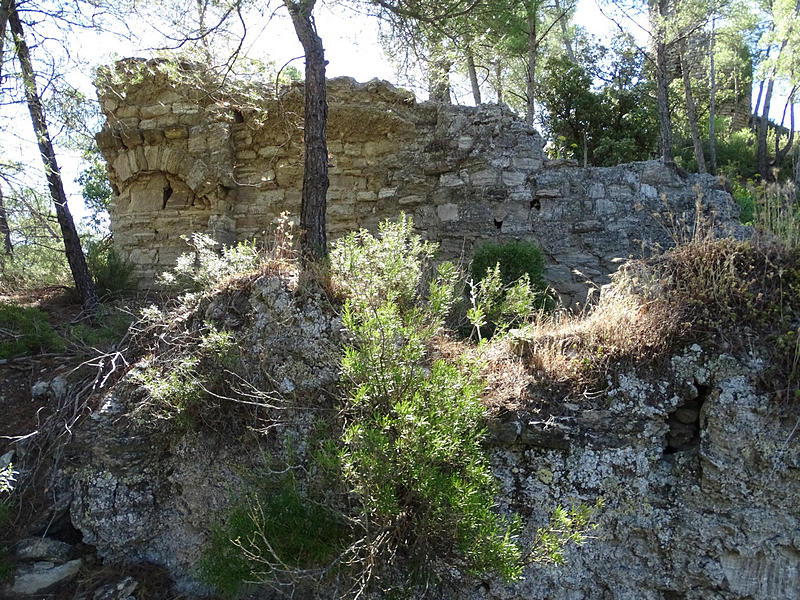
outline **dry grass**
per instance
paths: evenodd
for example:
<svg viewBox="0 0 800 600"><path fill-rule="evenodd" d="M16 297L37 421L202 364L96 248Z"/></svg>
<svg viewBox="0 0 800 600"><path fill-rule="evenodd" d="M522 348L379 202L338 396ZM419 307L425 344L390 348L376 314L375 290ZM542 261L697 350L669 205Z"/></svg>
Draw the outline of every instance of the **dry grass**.
<svg viewBox="0 0 800 600"><path fill-rule="evenodd" d="M695 341L735 354L749 353L754 346L771 367L765 385L778 396L795 395L800 377L797 322L800 315L800 278L795 253L782 244L760 240L745 242L698 235L661 256L625 264L597 304L578 316L565 311L543 316L501 340L491 343L484 351L484 375L488 384L485 402L492 409L538 409L552 403L552 398L568 398L583 405L608 386L608 378L618 371L637 366L659 367L676 349Z"/></svg>

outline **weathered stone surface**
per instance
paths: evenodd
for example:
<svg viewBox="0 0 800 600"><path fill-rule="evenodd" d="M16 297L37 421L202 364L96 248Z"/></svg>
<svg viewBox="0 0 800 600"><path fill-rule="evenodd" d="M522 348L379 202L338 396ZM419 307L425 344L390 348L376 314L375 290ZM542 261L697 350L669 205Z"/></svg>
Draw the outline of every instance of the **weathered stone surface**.
<svg viewBox="0 0 800 600"><path fill-rule="evenodd" d="M72 545L48 538L27 538L18 542L14 548L14 553L17 559L21 561L50 561L56 563L61 563L65 562L69 559L72 552Z"/></svg>
<svg viewBox="0 0 800 600"><path fill-rule="evenodd" d="M77 559L58 565L48 561L40 561L30 564L22 564L15 569L13 584L3 587L4 597L15 598L35 597L41 598L43 594L75 578L83 564L82 559Z"/></svg>
<svg viewBox="0 0 800 600"><path fill-rule="evenodd" d="M328 82L329 107L328 148L330 156L329 223L331 238L361 227L374 228L380 220L397 217L401 211L417 211L416 228L428 238L439 242L445 260L469 256L475 245L487 240L529 239L543 247L550 267L561 267L586 274L582 281L552 282L567 304L582 300L591 284L603 285L618 265L611 260L667 247L683 232L669 231L676 215L693 224L696 194L703 193L704 207L720 231L745 235L736 225L737 207L711 176L682 177L656 160L610 168L580 168L575 161L544 161L541 136L501 106L459 107L416 102L410 93L376 80L361 85L346 77ZM241 111L240 120L232 119L232 105L221 104L187 84L173 84L165 73L143 81L129 82L120 89L98 91L107 121L97 138L118 193L112 205L111 225L118 251L134 262L141 286L150 286L155 275L172 266L168 261L187 249L180 236L199 230L211 234L209 217L222 214L236 224L220 242L242 241L262 234L284 210L298 215L302 173L302 95L298 86L289 87L280 98L264 100L260 111ZM133 121L126 129L143 132L144 148L139 156L124 144L123 118ZM144 253L132 232L158 231L156 253ZM141 180L163 180L169 174L172 190L182 185L188 192L170 201L164 185L141 185ZM569 248L583 248L602 258L599 263L578 263ZM177 206L178 213L167 220L163 210Z"/></svg>
<svg viewBox="0 0 800 600"><path fill-rule="evenodd" d="M768 400L755 390L751 368L728 356L706 356L697 345L672 360L672 371L658 380L640 378L635 372L618 376L607 391L609 409L585 411L552 422L500 427L495 436L494 466L503 486L504 506L525 516L524 544L532 542L537 528L545 525L552 506L604 500L604 507L598 514L598 526L584 546L569 548L564 566L529 565L522 582L510 586L491 580L458 598L503 600L569 598L626 600L680 598L689 600L714 599L788 600L796 597L800 584L800 510L794 500L800 492L800 473L783 448L795 423L763 409ZM710 390L699 411L699 434L680 451L667 450L679 397L688 397L699 380ZM570 442L554 448L548 428Z"/></svg>
<svg viewBox="0 0 800 600"><path fill-rule="evenodd" d="M463 577L463 586L439 596L460 600L639 599L794 600L800 583L800 461L792 432L797 420L784 418L757 389L753 359L706 353L697 344L676 355L658 375L627 371L611 376L596 403L587 406L551 400L551 418L514 411L489 423L492 467L501 487L499 509L518 513L523 519L522 547L533 545L538 529L545 526L554 507L604 501L596 517L597 525L583 546L568 546L564 565L527 564L522 581L510 585L490 578L479 582ZM219 511L243 485L242 473L253 472L290 451L295 460L302 460L315 417L312 410L289 426L277 418L269 439L291 440L265 450L243 439L198 432L166 436L147 427L129 411L141 392L127 379L107 397L103 409L80 427L72 454L83 458L72 477L71 519L106 562L151 562L167 568L180 588L198 596L208 591L197 582L195 567ZM264 371L279 397L315 398L338 383L342 325L321 297L298 298L278 277L264 276L233 306L223 299L210 301L196 317L237 333L246 357ZM335 598L318 589L319 598Z"/></svg>
<svg viewBox="0 0 800 600"><path fill-rule="evenodd" d="M288 428L285 412L279 409L270 427L269 448L247 436L241 438L205 431L167 435L130 412L142 390L127 378L106 397L101 409L93 414L76 434L72 452L81 458L81 466L71 474L73 498L69 514L86 543L96 547L99 557L107 563L152 563L166 568L182 590L201 595L210 591L197 581L197 565L208 542L215 516L243 489L246 476L264 471L265 463L284 455L303 457L316 417L311 410L296 417ZM238 341L253 370L264 374L264 389L274 389L274 395L260 399L267 404L294 403L298 398L318 407L324 404L340 377L341 320L331 309L330 302L318 294L295 296L278 276L265 276L253 283L250 292L234 310L222 299L212 301L197 314L199 319L216 323L220 330L234 330L242 332Z"/></svg>

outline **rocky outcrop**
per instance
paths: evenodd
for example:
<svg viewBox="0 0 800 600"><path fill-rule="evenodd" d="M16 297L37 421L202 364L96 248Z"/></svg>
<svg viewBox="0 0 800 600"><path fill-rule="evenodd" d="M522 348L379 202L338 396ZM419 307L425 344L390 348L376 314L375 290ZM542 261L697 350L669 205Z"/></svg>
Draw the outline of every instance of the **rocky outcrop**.
<svg viewBox="0 0 800 600"><path fill-rule="evenodd" d="M620 260L649 254L655 248L668 246L693 228L698 196L707 216L728 233L736 229L738 209L712 176L683 176L655 161L605 168L581 168L571 161L545 161L540 135L503 106L484 105L474 108L415 102L412 94L379 80L360 84L347 77L328 81L330 178L327 218L332 237L362 227L373 229L380 220L397 217L401 211L413 215L417 230L440 243L442 259L470 258L474 246L484 240L528 239L540 245L547 256L549 281L568 303L583 299L591 284L603 285ZM117 249L134 264L141 284L147 286L187 248L180 236L202 230L224 244L262 237L284 211L298 216L302 183L302 85L294 85L275 97L263 87L221 83L188 64L176 69L159 61L124 60L98 79L98 96L107 122L96 138L107 163L114 190L110 221Z"/></svg>
<svg viewBox="0 0 800 600"><path fill-rule="evenodd" d="M551 507L604 500L597 527L584 546L570 549L565 566L530 566L523 583L508 587L492 581L469 598L522 599L575 598L590 599L795 599L800 585L800 516L795 499L800 492L800 462L791 433L797 422L782 418L772 401L756 390L754 364L745 364L727 355L706 355L699 346L694 346L672 359L670 371L656 378L630 372L619 376L604 393L605 408L570 413L547 424L529 422L515 414L497 426L501 445L494 454L496 472L503 482L507 506L526 515L531 539L536 526L545 526ZM550 429L550 436L542 436L542 429Z"/></svg>
<svg viewBox="0 0 800 600"><path fill-rule="evenodd" d="M800 460L793 436L797 421L758 390L756 381L764 365L751 355L735 357L695 345L675 355L662 370L627 370L610 377L601 393L569 400L551 399L543 412L510 411L490 422L493 469L502 486L500 509L521 514L524 524L523 545L530 548L555 507L602 502L594 528L584 546L568 546L564 565L528 564L522 581L511 586L496 580L476 581L466 578L457 592L447 591L446 598L520 600L563 598L635 600L714 599L791 600L800 588ZM261 472L290 455L301 462L315 418L315 410L298 410L297 400L272 422L266 437L201 430L161 430L134 411L142 396L130 378L106 397L103 408L80 428L72 455L80 458L72 476L71 518L88 542L107 563L151 562L167 568L180 588L200 595L207 591L198 581L197 565L219 511L246 487L246 473ZM291 293L279 277L267 275L256 281L245 297L239 290L235 307L223 295L198 308L198 316L244 332L241 345L250 360L260 365L280 395L301 399L302 407L320 406L337 381L341 324L322 298Z"/></svg>

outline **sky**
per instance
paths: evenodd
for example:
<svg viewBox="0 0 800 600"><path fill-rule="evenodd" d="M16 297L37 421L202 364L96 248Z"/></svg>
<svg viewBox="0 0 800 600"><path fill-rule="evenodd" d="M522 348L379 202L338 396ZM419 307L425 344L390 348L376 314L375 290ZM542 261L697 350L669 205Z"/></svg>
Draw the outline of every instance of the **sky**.
<svg viewBox="0 0 800 600"><path fill-rule="evenodd" d="M367 81L376 77L407 86L378 43L379 27L377 19L361 16L340 7L332 9L329 5L321 5L316 12L316 23L324 44L328 61L327 73L329 77L350 76L360 81ZM146 56L148 52L141 49L148 43L135 45L125 40L108 35L85 32L71 38L70 52L85 64L84 68L72 74L74 83L92 97L94 93L91 83L91 67L110 63L119 58L130 56ZM279 66L292 59L297 58L292 64L303 70L302 50L286 11L278 11L267 24L256 28L249 22L250 29L258 33L256 41L245 48L245 52L256 58L270 58ZM26 110L20 109L14 120L20 133L15 136L3 135L0 139L5 155L20 156L31 165L40 163ZM85 214L79 187L74 181L81 167L81 157L74 151L59 146L59 160L70 206L77 220ZM617 27L607 19L599 9L595 0L579 0L575 22L598 37L609 37L617 31ZM471 103L471 97L465 82L455 82L456 102ZM155 34L142 23L140 28L151 45L157 45ZM425 90L415 89L416 96L424 98Z"/></svg>

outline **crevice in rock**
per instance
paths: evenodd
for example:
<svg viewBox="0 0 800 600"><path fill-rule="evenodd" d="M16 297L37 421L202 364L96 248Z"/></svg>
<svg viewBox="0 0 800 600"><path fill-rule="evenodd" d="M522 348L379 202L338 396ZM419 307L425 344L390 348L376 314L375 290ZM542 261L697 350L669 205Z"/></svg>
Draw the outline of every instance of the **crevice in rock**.
<svg viewBox="0 0 800 600"><path fill-rule="evenodd" d="M541 210L541 203L539 199L534 197L530 202L530 208L538 211Z"/></svg>
<svg viewBox="0 0 800 600"><path fill-rule="evenodd" d="M495 219L494 222L495 227L499 230L502 228L503 222L504 221Z"/></svg>
<svg viewBox="0 0 800 600"><path fill-rule="evenodd" d="M696 396L681 402L675 410L669 415L667 423L669 428L665 440L664 456L692 449L697 448L700 440L700 411L704 402L709 397L712 387L695 382Z"/></svg>
<svg viewBox="0 0 800 600"><path fill-rule="evenodd" d="M243 123L244 121L244 117L243 113L239 110L234 108L233 113L233 119L235 123Z"/></svg>
<svg viewBox="0 0 800 600"><path fill-rule="evenodd" d="M163 189L162 206L162 210L166 208L167 203L169 199L173 193L173 189L168 181Z"/></svg>

